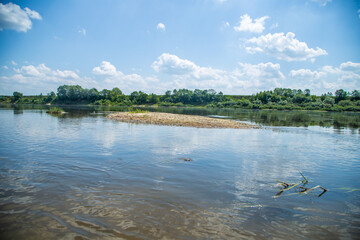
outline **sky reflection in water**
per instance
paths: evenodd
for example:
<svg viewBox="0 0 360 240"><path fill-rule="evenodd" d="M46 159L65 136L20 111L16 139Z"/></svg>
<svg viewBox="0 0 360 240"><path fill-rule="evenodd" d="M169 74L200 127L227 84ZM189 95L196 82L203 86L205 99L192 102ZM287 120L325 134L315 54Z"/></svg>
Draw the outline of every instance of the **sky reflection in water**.
<svg viewBox="0 0 360 240"><path fill-rule="evenodd" d="M35 238L121 238L130 239L145 238L156 239L164 237L171 238L251 238L260 239L277 237L282 239L323 238L331 237L352 238L359 235L360 198L359 191L349 192L341 188L346 187L354 189L359 188L360 153L359 134L346 128L341 131L317 126L307 127L265 127L261 129L242 130L222 129L206 129L130 124L108 120L102 115L85 114L80 117L54 117L41 110L25 110L21 113L2 109L0 113L0 133L3 138L0 148L0 237L26 239L31 235ZM330 190L319 199L314 195L301 196L285 194L279 198L272 198L278 190L275 186L276 179L288 182L301 182L300 170L309 180L311 186L321 185ZM192 161L187 162L182 159L191 157Z"/></svg>

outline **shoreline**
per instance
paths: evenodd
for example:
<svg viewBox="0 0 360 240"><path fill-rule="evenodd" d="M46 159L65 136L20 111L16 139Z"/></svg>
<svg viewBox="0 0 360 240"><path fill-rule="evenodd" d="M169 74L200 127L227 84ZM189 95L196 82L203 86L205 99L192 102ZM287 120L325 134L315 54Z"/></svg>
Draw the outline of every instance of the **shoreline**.
<svg viewBox="0 0 360 240"><path fill-rule="evenodd" d="M221 128L244 129L259 129L260 126L239 122L233 120L227 119L223 119L200 116L191 115L177 114L158 112L135 113L125 112L119 112L108 115L107 118L124 122L132 123L149 124L171 126L193 127L200 128Z"/></svg>
<svg viewBox="0 0 360 240"><path fill-rule="evenodd" d="M98 108L105 107L119 107L128 108L132 107L151 108L175 108L173 109L181 108L185 108L208 109L225 109L238 110L261 111L273 111L290 112L294 111L315 112L341 113L360 113L360 110L354 110L340 109L336 110L326 109L314 109L296 108L292 109L282 108L258 108L236 107L209 107L201 105L193 105L175 106L171 106L149 105L106 105L84 104L72 103L68 104L60 103L49 104L39 103L18 103L0 102L0 106L14 105L15 106L43 106L50 107L48 106L71 107L100 107Z"/></svg>

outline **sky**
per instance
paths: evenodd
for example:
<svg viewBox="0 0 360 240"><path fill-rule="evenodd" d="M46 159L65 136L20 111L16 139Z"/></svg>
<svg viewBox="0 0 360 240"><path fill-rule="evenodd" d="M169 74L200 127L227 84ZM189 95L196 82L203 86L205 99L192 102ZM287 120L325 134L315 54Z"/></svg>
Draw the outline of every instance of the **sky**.
<svg viewBox="0 0 360 240"><path fill-rule="evenodd" d="M212 89L228 94L250 94L279 87L295 89L310 89L312 94L319 95L339 89L350 91L360 88L360 0L184 0L180 1L160 0L59 0L4 1L0 0L0 95L11 95L16 90L26 95L54 93L60 85L79 85L84 88L111 89L118 86L125 94L140 90L147 93L163 94L167 90L184 88L191 89Z"/></svg>

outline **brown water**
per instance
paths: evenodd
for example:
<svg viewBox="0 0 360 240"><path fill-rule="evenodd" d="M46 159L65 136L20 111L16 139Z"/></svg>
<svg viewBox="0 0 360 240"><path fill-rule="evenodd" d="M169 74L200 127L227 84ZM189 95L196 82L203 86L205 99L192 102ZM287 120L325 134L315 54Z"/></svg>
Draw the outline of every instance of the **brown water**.
<svg viewBox="0 0 360 240"><path fill-rule="evenodd" d="M357 129L346 128L300 127L265 127L261 129L240 130L226 129L204 129L130 124L108 120L99 112L73 110L61 117L48 115L42 110L26 110L0 109L0 239L356 239L360 234L360 139ZM288 182L298 182L302 180L299 170L308 178L310 187L320 185L330 190L320 197L318 190L311 194L299 194L293 191L284 192L279 198L272 198L279 190L276 186L276 179Z"/></svg>

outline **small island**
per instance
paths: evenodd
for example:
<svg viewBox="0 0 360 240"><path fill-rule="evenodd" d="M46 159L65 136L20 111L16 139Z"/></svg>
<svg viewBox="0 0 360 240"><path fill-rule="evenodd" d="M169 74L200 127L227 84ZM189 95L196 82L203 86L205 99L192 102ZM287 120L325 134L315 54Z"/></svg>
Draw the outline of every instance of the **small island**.
<svg viewBox="0 0 360 240"><path fill-rule="evenodd" d="M227 119L221 119L202 116L187 115L157 112L144 112L140 113L132 112L120 112L108 115L107 118L117 120L124 122L134 123L153 124L157 125L178 126L188 127L205 128L227 128L240 129L261 128L258 126L249 124Z"/></svg>
<svg viewBox="0 0 360 240"><path fill-rule="evenodd" d="M65 113L63 109L57 107L53 107L46 111L46 113L56 115L61 115Z"/></svg>

